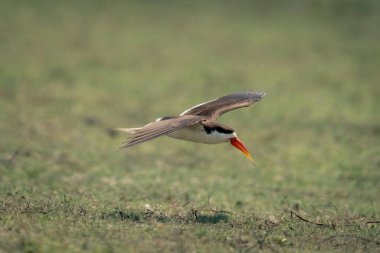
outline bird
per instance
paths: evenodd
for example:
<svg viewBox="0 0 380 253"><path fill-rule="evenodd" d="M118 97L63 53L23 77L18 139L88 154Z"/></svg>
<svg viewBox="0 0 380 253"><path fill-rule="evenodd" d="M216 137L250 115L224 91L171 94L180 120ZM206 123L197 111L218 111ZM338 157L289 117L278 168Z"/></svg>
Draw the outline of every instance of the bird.
<svg viewBox="0 0 380 253"><path fill-rule="evenodd" d="M243 143L238 137L234 129L228 126L216 122L221 115L232 110L249 106L255 102L259 101L267 94L263 92L253 91L249 90L230 94L196 105L188 109L176 116L169 116L161 117L150 123L142 127L130 128L122 128L116 129L131 135L126 142L122 144L121 149L128 148L136 145L165 135L171 138L206 144L215 144L228 142L241 151L255 166L255 161Z"/></svg>

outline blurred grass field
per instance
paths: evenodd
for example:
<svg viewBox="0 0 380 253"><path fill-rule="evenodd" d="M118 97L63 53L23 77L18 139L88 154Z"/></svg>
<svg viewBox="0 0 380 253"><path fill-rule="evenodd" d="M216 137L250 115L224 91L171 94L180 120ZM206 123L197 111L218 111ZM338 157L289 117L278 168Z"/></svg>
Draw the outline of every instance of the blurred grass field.
<svg viewBox="0 0 380 253"><path fill-rule="evenodd" d="M380 101L380 29L380 5L378 1L186 1L0 1L0 252L314 252L380 252ZM113 128L142 126L160 116L175 115L194 105L228 93L249 89L266 92L267 96L258 104L224 115L219 121L233 127L252 153L258 165L255 169L242 154L229 145L204 145L161 138L120 152L118 148L127 136L115 132Z"/></svg>

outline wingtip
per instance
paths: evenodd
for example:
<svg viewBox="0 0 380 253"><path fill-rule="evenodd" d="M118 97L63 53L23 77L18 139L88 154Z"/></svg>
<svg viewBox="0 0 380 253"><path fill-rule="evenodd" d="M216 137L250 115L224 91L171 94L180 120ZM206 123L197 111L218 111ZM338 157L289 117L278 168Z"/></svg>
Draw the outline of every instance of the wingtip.
<svg viewBox="0 0 380 253"><path fill-rule="evenodd" d="M253 98L257 100L255 101L258 101L265 96L266 96L266 93L265 92L255 91L250 91L253 92Z"/></svg>
<svg viewBox="0 0 380 253"><path fill-rule="evenodd" d="M130 147L139 143L133 143L133 141L129 141L131 140L127 141L126 141L122 143L122 144L119 148L119 150L122 150Z"/></svg>
<svg viewBox="0 0 380 253"><path fill-rule="evenodd" d="M261 98L267 95L266 94L265 92L257 92L257 95L261 97Z"/></svg>

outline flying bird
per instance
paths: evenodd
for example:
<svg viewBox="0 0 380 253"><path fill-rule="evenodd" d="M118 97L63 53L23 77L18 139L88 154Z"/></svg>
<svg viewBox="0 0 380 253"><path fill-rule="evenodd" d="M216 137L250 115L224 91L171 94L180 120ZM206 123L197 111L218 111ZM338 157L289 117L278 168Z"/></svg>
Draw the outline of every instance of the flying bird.
<svg viewBox="0 0 380 253"><path fill-rule="evenodd" d="M117 129L133 135L123 144L121 148L127 148L159 137L165 135L172 138L207 144L214 144L228 142L235 147L244 153L245 156L254 163L254 160L243 143L232 128L215 122L221 115L232 110L249 106L253 103L258 101L266 95L264 92L250 91L244 91L223 96L213 100L199 104L186 110L177 116L168 116L159 118L155 121L148 124L142 127L134 128L123 128Z"/></svg>

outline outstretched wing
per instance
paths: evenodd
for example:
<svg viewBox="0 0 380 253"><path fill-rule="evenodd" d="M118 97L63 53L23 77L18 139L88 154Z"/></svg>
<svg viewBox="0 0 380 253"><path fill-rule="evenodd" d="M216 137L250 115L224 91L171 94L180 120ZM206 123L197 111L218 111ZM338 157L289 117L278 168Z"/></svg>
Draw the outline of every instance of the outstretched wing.
<svg viewBox="0 0 380 253"><path fill-rule="evenodd" d="M124 143L121 148L125 148L144 142L157 138L163 135L166 135L172 132L188 126L193 125L197 123L203 119L203 117L194 115L185 115L166 119L162 119L158 121L150 123L143 127L139 128L132 128L118 129L128 133L133 134L129 139L129 140Z"/></svg>
<svg viewBox="0 0 380 253"><path fill-rule="evenodd" d="M236 109L243 107L246 107L259 100L266 95L264 92L248 91L242 91L244 92L235 93L228 95L220 97L211 101L206 102L195 106L183 112L181 115L194 115L207 117L210 120L214 120L224 113Z"/></svg>

